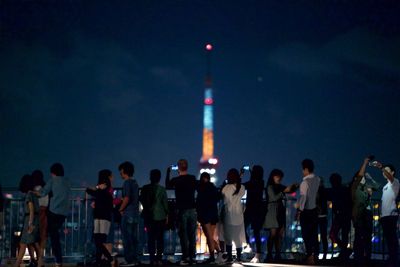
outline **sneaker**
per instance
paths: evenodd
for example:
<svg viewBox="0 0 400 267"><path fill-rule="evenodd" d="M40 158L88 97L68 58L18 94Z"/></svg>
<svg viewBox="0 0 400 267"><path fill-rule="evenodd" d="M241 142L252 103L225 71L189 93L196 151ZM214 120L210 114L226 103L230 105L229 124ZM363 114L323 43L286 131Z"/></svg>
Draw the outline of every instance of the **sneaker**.
<svg viewBox="0 0 400 267"><path fill-rule="evenodd" d="M218 252L215 261L217 264L222 264L226 261L226 257L224 258L224 253L220 252ZM226 253L225 255L226 256Z"/></svg>
<svg viewBox="0 0 400 267"><path fill-rule="evenodd" d="M238 265L242 265L242 260L240 259L235 259L232 263L236 264L236 265L240 264Z"/></svg>
<svg viewBox="0 0 400 267"><path fill-rule="evenodd" d="M180 261L179 264L181 266L185 266L190 264L191 263L187 260L184 260L184 259Z"/></svg>
<svg viewBox="0 0 400 267"><path fill-rule="evenodd" d="M243 253L252 253L252 249L250 245L248 244L246 244L243 249Z"/></svg>
<svg viewBox="0 0 400 267"><path fill-rule="evenodd" d="M260 263L260 261L258 257L259 256L255 256L251 259L250 263Z"/></svg>

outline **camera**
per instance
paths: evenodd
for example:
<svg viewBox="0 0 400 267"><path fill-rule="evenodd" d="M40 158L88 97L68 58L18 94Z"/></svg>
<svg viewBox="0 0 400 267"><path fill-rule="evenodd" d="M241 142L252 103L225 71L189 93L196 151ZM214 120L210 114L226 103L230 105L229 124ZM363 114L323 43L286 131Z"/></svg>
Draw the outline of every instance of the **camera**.
<svg viewBox="0 0 400 267"><path fill-rule="evenodd" d="M178 170L178 166L176 165L171 165L170 168L171 166L171 170L176 171Z"/></svg>

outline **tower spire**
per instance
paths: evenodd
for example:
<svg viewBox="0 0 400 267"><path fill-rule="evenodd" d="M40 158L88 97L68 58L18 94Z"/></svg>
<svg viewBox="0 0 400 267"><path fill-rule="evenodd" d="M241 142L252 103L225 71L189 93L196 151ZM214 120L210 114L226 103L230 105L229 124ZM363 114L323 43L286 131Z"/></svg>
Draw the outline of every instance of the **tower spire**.
<svg viewBox="0 0 400 267"><path fill-rule="evenodd" d="M214 155L214 134L213 123L214 125L213 116L213 105L214 103L212 86L211 63L211 54L213 47L210 43L205 46L206 51L207 65L205 80L204 99L203 122L203 135L202 152L202 156L200 160L200 173L205 172L210 173L213 183L216 181L216 166L218 162Z"/></svg>

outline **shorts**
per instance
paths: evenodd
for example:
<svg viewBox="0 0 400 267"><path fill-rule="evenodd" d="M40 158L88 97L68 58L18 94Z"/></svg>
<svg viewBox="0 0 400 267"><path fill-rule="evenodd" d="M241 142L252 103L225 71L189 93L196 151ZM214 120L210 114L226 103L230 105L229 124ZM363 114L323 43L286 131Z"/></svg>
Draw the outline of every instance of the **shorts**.
<svg viewBox="0 0 400 267"><path fill-rule="evenodd" d="M108 235L110 228L111 222L107 220L101 219L94 219L94 229L93 233L96 234L104 234Z"/></svg>

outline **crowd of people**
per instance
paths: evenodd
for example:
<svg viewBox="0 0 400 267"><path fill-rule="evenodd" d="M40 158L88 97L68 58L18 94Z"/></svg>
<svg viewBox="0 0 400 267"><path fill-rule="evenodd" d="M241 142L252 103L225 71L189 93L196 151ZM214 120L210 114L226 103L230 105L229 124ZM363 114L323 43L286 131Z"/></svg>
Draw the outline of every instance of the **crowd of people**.
<svg viewBox="0 0 400 267"><path fill-rule="evenodd" d="M123 180L122 198L117 198L112 187L113 175L109 169L99 170L97 186L91 188L86 188L86 192L94 198L93 209L94 226L93 231L93 239L96 246L96 266L110 266L115 263L112 252L114 237L115 222L120 221L125 261L118 266L135 266L140 264L138 244L139 221L143 219L147 234L148 249L151 265L163 265L164 241L164 232L167 227L177 227L182 253L179 265L191 265L196 263L196 232L199 222L207 241L209 257L203 262L209 264L222 264L242 261L242 245L250 243L247 228L252 227L255 244L255 252L251 262L257 263L262 261L261 231L265 228L269 231L266 256L263 262L281 261L281 246L286 226L286 194L299 191L296 219L300 222L306 255L305 260L306 264L316 264L321 251L318 236L319 231L322 245L322 252L325 258L328 250L327 236L340 248L340 259L346 262L353 251L355 261L362 264L371 258L372 215L371 196L380 187L365 170L369 166L381 169L386 182L382 191L381 215L380 222L389 254L388 264L396 267L398 254L397 223L399 212L396 201L399 191L399 181L395 177L395 168L391 165L383 165L371 156L365 159L348 186L342 182L342 177L337 172L329 176L331 187L326 189L322 179L314 173L314 161L305 158L301 163L303 179L300 184L282 185L284 173L281 169L272 169L265 184L263 166L255 165L251 168L249 181L243 182L244 169L230 169L220 189L213 184L209 173L202 172L199 180L188 172L188 162L184 159L177 161L177 175L171 179L172 167L167 168L165 183L165 187L161 185L161 171L157 169L150 170L150 183L143 186L140 191L137 181L134 177L134 165L128 161L120 164L118 169ZM27 247L36 266L43 266L43 251L49 234L56 267L62 266L62 255L59 233L67 215L69 214L70 182L64 175L64 169L61 163L54 163L50 169L51 177L45 184L42 171L36 170L30 175L24 175L21 179L19 189L25 194L24 209L24 224L21 236L19 250L15 266L20 266ZM332 225L328 236L327 227L328 200L332 203ZM356 233L352 251L348 246L351 222ZM175 190L175 201L173 207L168 202L167 189ZM246 193L246 205L241 201ZM231 252L236 247L236 258ZM143 208L140 213L140 203Z"/></svg>

